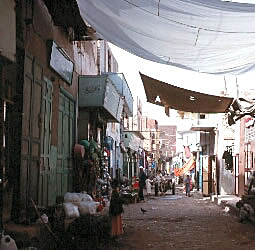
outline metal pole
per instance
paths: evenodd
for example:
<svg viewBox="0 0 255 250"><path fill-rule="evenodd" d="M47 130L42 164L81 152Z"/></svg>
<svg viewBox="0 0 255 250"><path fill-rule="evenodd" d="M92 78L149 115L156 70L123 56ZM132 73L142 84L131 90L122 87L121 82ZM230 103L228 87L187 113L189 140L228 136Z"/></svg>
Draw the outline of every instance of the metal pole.
<svg viewBox="0 0 255 250"><path fill-rule="evenodd" d="M237 91L236 96L237 100L239 97L239 87L237 77L236 75L236 91Z"/></svg>

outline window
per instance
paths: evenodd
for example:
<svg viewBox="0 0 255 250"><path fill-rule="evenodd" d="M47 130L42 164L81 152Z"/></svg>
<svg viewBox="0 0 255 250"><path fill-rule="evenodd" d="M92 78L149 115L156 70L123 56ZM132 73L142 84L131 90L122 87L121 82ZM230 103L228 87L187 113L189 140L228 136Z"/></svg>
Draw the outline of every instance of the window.
<svg viewBox="0 0 255 250"><path fill-rule="evenodd" d="M206 115L204 114L199 114L199 119L205 119L206 117Z"/></svg>

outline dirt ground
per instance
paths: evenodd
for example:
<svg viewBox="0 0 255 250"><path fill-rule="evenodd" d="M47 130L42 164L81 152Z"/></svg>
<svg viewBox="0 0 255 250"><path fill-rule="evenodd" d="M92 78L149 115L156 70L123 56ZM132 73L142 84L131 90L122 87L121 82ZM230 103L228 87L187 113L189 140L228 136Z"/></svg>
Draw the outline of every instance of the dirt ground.
<svg viewBox="0 0 255 250"><path fill-rule="evenodd" d="M153 196L146 200L145 202L127 205L124 206L125 211L123 215L123 219L125 226L125 233L114 242L111 249L121 249L126 250L137 249L141 250L146 249L160 250L165 249L183 250L184 249L204 249L231 250L235 249L242 250L242 249L249 250L255 249L255 225L249 223L245 224L239 223L236 216L225 211L223 207L219 206L207 199L202 197L201 193L194 191L191 197L186 197L179 186L175 195L168 194L164 196L157 197ZM141 208L145 209L147 212L143 214Z"/></svg>

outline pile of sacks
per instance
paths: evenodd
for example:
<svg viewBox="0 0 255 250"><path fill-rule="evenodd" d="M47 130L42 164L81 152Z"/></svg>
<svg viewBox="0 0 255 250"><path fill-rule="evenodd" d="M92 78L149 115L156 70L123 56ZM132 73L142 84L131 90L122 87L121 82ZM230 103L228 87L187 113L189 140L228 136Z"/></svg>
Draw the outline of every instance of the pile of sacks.
<svg viewBox="0 0 255 250"><path fill-rule="evenodd" d="M63 205L66 217L67 218L76 218L80 216L81 215L86 215L88 214L93 215L97 214L99 206L100 208L101 206L100 202L98 202L94 201L92 197L89 194L85 193L66 193L64 196L64 201Z"/></svg>

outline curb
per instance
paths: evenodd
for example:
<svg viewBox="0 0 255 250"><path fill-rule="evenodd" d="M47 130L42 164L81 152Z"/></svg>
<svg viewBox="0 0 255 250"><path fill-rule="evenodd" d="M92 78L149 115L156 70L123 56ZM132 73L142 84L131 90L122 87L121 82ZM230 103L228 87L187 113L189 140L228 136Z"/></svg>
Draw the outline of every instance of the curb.
<svg viewBox="0 0 255 250"><path fill-rule="evenodd" d="M216 195L212 195L211 198L211 202L212 202L224 209L225 209L226 213L233 215L237 217L238 215L238 209L236 207L236 202L237 202L242 199L241 198L233 195Z"/></svg>

